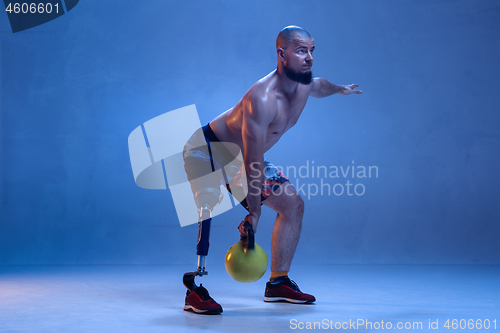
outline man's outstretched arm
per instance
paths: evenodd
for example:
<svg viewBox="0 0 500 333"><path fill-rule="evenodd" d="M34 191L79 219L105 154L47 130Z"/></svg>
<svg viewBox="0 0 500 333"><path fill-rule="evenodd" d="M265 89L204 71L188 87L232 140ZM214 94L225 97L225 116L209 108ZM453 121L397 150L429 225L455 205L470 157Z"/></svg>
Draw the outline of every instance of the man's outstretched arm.
<svg viewBox="0 0 500 333"><path fill-rule="evenodd" d="M313 78L312 88L309 95L314 97L319 98L327 97L337 93L342 95L357 94L361 94L363 91L353 89L359 85L353 84L344 86L340 85L336 85L323 78Z"/></svg>

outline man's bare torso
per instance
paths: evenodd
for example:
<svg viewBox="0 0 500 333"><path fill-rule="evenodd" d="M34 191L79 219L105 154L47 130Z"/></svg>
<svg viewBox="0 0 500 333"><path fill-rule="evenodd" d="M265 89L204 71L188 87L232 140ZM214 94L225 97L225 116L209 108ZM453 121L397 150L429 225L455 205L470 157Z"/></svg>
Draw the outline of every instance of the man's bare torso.
<svg viewBox="0 0 500 333"><path fill-rule="evenodd" d="M264 148L264 153L275 145L283 134L292 127L294 126L306 104L312 84L308 85L298 84L294 92L288 94L280 91L279 76L275 70L253 85L236 105L214 119L210 124L216 136L223 142L232 142L240 146L241 151L243 152L242 126L244 118L247 116L252 106L252 98L260 98L263 102L265 106L265 112L269 112L269 116L273 117L267 128L262 130L267 133Z"/></svg>

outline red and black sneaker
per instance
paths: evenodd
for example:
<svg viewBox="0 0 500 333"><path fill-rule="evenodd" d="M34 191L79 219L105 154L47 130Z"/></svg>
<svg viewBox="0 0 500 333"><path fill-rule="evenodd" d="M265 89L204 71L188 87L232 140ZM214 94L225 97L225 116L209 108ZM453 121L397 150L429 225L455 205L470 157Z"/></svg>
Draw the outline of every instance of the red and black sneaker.
<svg viewBox="0 0 500 333"><path fill-rule="evenodd" d="M191 291L188 290L186 294L184 310L187 311L191 311L200 314L219 314L223 312L222 307L215 301L211 298L206 288L204 288L201 283L200 286L195 288Z"/></svg>
<svg viewBox="0 0 500 333"><path fill-rule="evenodd" d="M272 284L271 282L267 282L265 292L264 301L269 302L280 301L284 301L292 303L312 303L316 300L314 296L309 294L303 293L299 289L298 285L287 277L283 277L280 282L276 284Z"/></svg>

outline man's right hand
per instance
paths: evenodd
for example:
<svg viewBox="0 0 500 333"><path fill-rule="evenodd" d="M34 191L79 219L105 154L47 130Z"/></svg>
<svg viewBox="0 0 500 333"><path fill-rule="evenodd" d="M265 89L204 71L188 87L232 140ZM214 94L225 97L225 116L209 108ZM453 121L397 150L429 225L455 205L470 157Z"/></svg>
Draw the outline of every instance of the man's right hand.
<svg viewBox="0 0 500 333"><path fill-rule="evenodd" d="M244 226L244 223L247 222L251 225L254 233L256 233L257 229L258 221L259 221L259 217L257 217L251 214L248 214L240 224L239 223L238 230L240 231L241 235L245 237L247 236L247 232Z"/></svg>

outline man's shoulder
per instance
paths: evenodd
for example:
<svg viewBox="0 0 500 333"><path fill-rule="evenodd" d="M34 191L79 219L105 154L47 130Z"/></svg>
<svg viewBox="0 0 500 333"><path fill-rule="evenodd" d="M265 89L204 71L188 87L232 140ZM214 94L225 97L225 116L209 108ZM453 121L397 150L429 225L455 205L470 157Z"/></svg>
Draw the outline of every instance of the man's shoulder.
<svg viewBox="0 0 500 333"><path fill-rule="evenodd" d="M276 93L275 95L274 89L270 89L265 83L258 81L249 89L243 98L240 105L243 107L243 114L246 114L251 117L256 117L260 118L263 117L269 120L269 123L275 117L277 110Z"/></svg>
<svg viewBox="0 0 500 333"><path fill-rule="evenodd" d="M259 80L255 83L252 86L247 92L246 96L249 102L253 105L258 105L256 106L263 105L270 107L276 104L277 94L273 86L273 82Z"/></svg>

